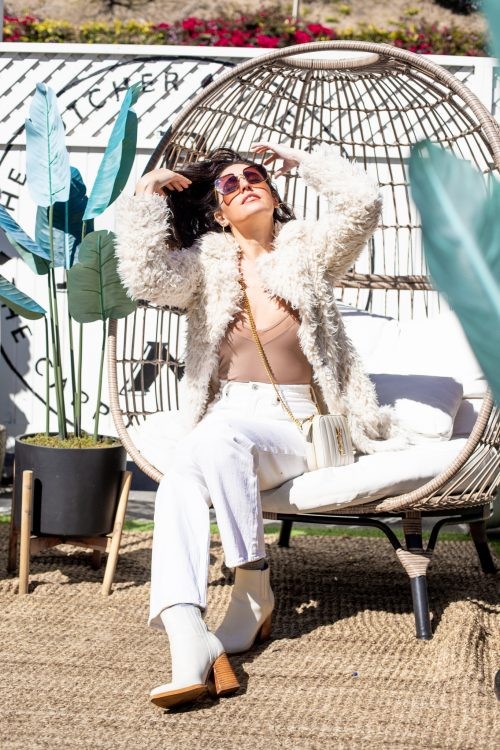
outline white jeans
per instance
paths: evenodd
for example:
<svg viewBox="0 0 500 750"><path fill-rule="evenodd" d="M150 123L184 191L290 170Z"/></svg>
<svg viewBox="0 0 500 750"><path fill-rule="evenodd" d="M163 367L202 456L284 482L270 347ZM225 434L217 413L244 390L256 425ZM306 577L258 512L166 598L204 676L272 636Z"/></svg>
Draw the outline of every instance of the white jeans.
<svg viewBox="0 0 500 750"><path fill-rule="evenodd" d="M270 383L243 383L229 382L224 384L203 418L189 434L179 441L172 464L159 485L155 508L149 625L164 629L159 615L164 608L179 603L190 603L206 608L210 534L209 507L214 507L227 567L233 567L265 557L265 551L260 491L278 486L289 479L301 475L306 469L305 438L283 410ZM281 385L281 390L294 416L304 418L317 411L311 387L307 385Z"/></svg>

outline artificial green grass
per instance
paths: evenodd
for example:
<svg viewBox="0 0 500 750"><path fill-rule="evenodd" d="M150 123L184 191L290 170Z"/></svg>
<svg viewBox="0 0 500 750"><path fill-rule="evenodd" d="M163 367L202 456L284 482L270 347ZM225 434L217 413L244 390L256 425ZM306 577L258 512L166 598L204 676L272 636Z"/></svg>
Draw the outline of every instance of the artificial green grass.
<svg viewBox="0 0 500 750"><path fill-rule="evenodd" d="M304 536L356 537L380 538L384 536L382 532L372 528L334 527L329 527L320 525L312 526L303 526L295 523L291 533L291 537ZM155 527L152 521L131 519L124 522L124 531L149 532ZM439 535L438 541L471 541L470 535L466 533L442 531ZM265 534L279 534L281 523L265 525ZM489 539L489 546L500 557L500 540ZM0 523L10 523L10 515L0 514ZM217 524L210 524L210 534L218 534L219 532ZM399 539L403 539L402 530L393 528L394 532ZM425 542L429 539L430 533L423 531L423 538Z"/></svg>
<svg viewBox="0 0 500 750"><path fill-rule="evenodd" d="M360 527L356 528L346 527L329 527L321 525L311 526L303 526L295 523L291 533L291 537L302 536L358 537L380 538L385 535L376 529ZM127 520L124 526L125 530L146 532L154 529L153 521ZM471 541L470 535L466 533L442 531L439 535L438 541ZM265 525L265 534L279 534L281 523ZM500 540L489 540L490 548L500 557ZM219 532L217 524L210 524L210 534L218 534ZM401 542L404 538L402 530L392 528L394 532ZM422 536L425 541L429 540L430 534L424 531Z"/></svg>

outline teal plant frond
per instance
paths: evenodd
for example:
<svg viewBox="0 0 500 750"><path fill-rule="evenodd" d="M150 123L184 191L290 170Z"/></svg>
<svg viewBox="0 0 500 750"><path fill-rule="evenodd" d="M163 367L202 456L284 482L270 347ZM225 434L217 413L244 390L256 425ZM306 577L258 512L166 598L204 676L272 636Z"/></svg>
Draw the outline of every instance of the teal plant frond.
<svg viewBox="0 0 500 750"><path fill-rule="evenodd" d="M493 56L500 60L500 3L496 0L482 0L482 9L488 21L491 41L489 47Z"/></svg>
<svg viewBox="0 0 500 750"><path fill-rule="evenodd" d="M30 116L26 121L26 170L28 187L35 203L40 206L51 206L57 201L64 202L68 200L70 187L70 170L68 153L66 149L64 127L57 106L57 99L54 91L42 83L38 83L31 104L29 112Z"/></svg>
<svg viewBox="0 0 500 750"><path fill-rule="evenodd" d="M142 83L136 83L128 89L113 128L107 147L103 156L94 185L91 192L84 217L85 220L93 218L103 213L116 199L125 187L135 158L137 138L137 116L131 108L136 102L142 90Z"/></svg>
<svg viewBox="0 0 500 750"><path fill-rule="evenodd" d="M469 163L458 159L444 150L424 141L413 148L410 163L410 177L412 194L421 215L425 255L431 276L438 289L444 293L459 319L474 352L492 389L496 402L500 404L500 185L493 177L488 187L483 176L472 168Z"/></svg>
<svg viewBox="0 0 500 750"><path fill-rule="evenodd" d="M27 235L17 222L13 218L4 206L0 205L0 228L5 232L6 236L9 241L17 251L21 248L29 255L38 256L46 261L50 261L50 253L41 247Z"/></svg>
<svg viewBox="0 0 500 750"><path fill-rule="evenodd" d="M8 233L5 234L10 243L14 248L25 263L36 275L47 275L50 269L50 261L41 256L30 253L22 246L18 244L12 236Z"/></svg>
<svg viewBox="0 0 500 750"><path fill-rule="evenodd" d="M100 230L91 233L86 236L80 246L79 259L68 272L68 299L70 314L77 321L81 323L124 317L134 310L137 305L127 295L118 275L114 246L115 235L105 230Z"/></svg>
<svg viewBox="0 0 500 750"><path fill-rule="evenodd" d="M0 302L4 304L16 314L32 320L41 318L45 315L46 311L31 298L27 295L20 291L9 281L0 275Z"/></svg>
<svg viewBox="0 0 500 750"><path fill-rule="evenodd" d="M65 203L55 202L53 210L53 222L52 229L53 235L54 263L55 267L62 267L69 269L75 261L77 253L82 237L83 217L88 199L86 193L86 188L79 170L71 166L71 182L69 199ZM39 206L37 210L36 219L35 237L38 244L50 255L50 233L49 208ZM86 228L89 232L93 230L93 221L89 221Z"/></svg>

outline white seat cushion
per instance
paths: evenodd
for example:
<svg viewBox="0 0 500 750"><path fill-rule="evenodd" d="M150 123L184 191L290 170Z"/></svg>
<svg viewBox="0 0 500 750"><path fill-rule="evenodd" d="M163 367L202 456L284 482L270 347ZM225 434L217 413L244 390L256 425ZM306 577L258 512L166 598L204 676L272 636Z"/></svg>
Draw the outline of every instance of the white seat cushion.
<svg viewBox="0 0 500 750"><path fill-rule="evenodd" d="M354 506L382 498L409 492L435 477L453 461L466 443L465 437L444 442L423 444L402 451L360 456L356 462L348 466L326 468L307 473L285 483L277 488L262 492L262 506L264 511L287 513L334 511L336 508Z"/></svg>
<svg viewBox="0 0 500 750"><path fill-rule="evenodd" d="M401 494L413 490L436 476L454 460L466 442L466 438L455 438L449 441L418 445L403 451L381 453L359 457L354 464L348 466L322 469L304 474L273 489L266 490L261 493L263 510L269 512L293 513L322 512L334 511L338 508L358 505L385 497ZM186 434L186 428L178 411L152 414L141 425L129 428L130 436L142 455L164 474L172 463L172 457L179 439Z"/></svg>
<svg viewBox="0 0 500 750"><path fill-rule="evenodd" d="M464 436L470 431L481 397L472 407L462 400L463 389L476 398L485 392L482 375L454 316L450 312L430 321L412 321L401 324L393 319L367 313L341 304L341 310L349 335L360 354L367 371L372 374L381 404L393 404L400 420L426 439L433 438L444 442L427 442L403 451L361 456L350 466L323 469L305 474L276 488L262 492L263 510L270 512L325 512L411 491L433 478L452 462L466 442ZM128 428L133 441L144 456L162 472L167 471L174 450L180 437L187 432L179 412L162 412L152 415L140 426ZM460 407L455 439L449 440L455 416Z"/></svg>

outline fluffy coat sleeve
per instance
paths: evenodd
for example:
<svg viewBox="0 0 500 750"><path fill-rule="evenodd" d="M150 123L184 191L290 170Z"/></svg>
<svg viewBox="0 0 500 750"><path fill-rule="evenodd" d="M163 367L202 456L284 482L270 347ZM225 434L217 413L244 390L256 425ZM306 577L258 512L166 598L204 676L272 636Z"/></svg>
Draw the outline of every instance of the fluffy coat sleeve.
<svg viewBox="0 0 500 750"><path fill-rule="evenodd" d="M169 210L164 199L160 195L142 196L123 197L117 202L116 219L116 239L115 248L118 261L118 272L131 297L135 299L146 300L161 306L165 305L185 309L189 306L200 281L199 249L196 244L189 248L174 250L168 248L166 240L169 218Z"/></svg>
<svg viewBox="0 0 500 750"><path fill-rule="evenodd" d="M299 167L299 173L308 185L327 199L328 209L316 222L309 219L291 221L284 225L276 241L276 250L287 248L307 254L336 278L341 278L355 261L378 224L382 201L378 186L360 166L339 156L335 147L323 145L312 153L305 156Z"/></svg>

